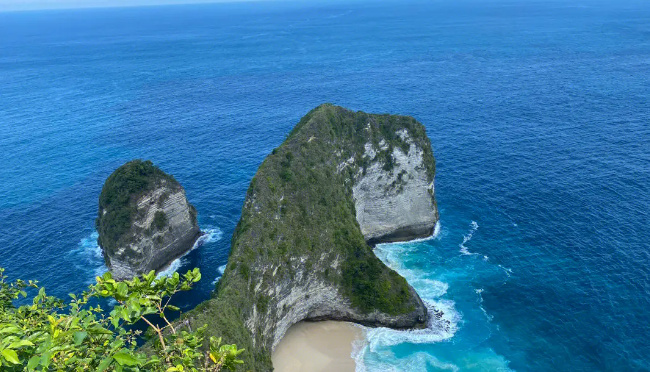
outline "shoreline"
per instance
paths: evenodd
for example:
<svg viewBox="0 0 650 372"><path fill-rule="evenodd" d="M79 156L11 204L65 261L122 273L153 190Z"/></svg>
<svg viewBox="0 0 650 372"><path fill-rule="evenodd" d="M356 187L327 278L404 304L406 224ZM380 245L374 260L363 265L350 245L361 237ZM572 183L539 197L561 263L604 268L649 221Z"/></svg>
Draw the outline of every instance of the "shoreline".
<svg viewBox="0 0 650 372"><path fill-rule="evenodd" d="M347 372L356 372L356 362L353 355L365 340L366 334L362 325L352 322L332 320L312 321L302 320L289 328L272 353L272 363L276 372L324 372L328 371ZM377 243L373 246L373 253L375 247L384 244L415 243L435 239L440 233L440 221L437 220L430 235L403 241ZM444 313L438 309L428 309L428 316L440 320Z"/></svg>
<svg viewBox="0 0 650 372"><path fill-rule="evenodd" d="M320 321L314 322L302 321L291 326L276 347L272 354L272 363L276 372L324 372L328 371L347 372L356 372L356 361L351 357L356 344L364 341L364 332L362 328L351 323L336 321Z"/></svg>

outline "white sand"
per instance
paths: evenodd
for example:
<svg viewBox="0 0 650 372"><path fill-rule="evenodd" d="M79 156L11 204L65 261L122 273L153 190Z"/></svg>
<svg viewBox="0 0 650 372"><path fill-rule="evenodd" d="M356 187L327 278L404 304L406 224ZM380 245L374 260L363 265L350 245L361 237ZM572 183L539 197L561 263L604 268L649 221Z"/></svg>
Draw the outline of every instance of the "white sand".
<svg viewBox="0 0 650 372"><path fill-rule="evenodd" d="M346 322L324 321L322 322L300 322L291 327L277 346L272 355L272 361L276 372L318 372L323 371L354 372L356 367L355 362L351 357L352 349L352 342L363 339L363 333L362 329Z"/></svg>

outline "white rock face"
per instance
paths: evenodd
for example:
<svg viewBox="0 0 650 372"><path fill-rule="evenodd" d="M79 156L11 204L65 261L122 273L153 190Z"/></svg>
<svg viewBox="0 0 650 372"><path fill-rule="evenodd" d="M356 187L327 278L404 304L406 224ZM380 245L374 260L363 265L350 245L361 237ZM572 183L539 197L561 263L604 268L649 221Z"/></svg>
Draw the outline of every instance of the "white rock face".
<svg viewBox="0 0 650 372"><path fill-rule="evenodd" d="M135 219L132 227L128 233L130 236L129 243L121 245L112 253L106 255L108 265L114 277L120 279L129 278L153 270L161 270L190 249L201 233L194 217L192 217L191 206L187 201L184 189L177 185L172 185L164 179L160 186L146 193L137 200L137 210ZM164 228L160 229L155 226L154 220L157 212L163 212L167 223Z"/></svg>
<svg viewBox="0 0 650 372"><path fill-rule="evenodd" d="M438 219L438 211L436 206L433 180L429 180L423 161L423 150L417 147L405 131L397 133L410 145L407 155L399 148L395 147L392 154L395 165L391 171L384 170L384 163L380 161L375 161L378 151L371 143L366 143L364 156L372 162L364 174L360 170L353 187L353 194L356 210L356 217L365 238L369 243L402 241L425 237L431 235Z"/></svg>

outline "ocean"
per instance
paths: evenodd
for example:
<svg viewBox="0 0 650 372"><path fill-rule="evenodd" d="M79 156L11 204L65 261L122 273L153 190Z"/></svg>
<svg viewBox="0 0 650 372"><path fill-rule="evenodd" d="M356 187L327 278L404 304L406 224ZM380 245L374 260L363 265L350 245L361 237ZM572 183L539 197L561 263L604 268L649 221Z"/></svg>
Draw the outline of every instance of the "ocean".
<svg viewBox="0 0 650 372"><path fill-rule="evenodd" d="M94 228L99 193L106 177L121 164L133 158L149 159L176 177L197 209L200 227L209 233L201 245L173 265L172 270L200 267L204 278L197 288L177 299L185 310L208 298L226 263L231 239L250 180L263 160L307 111L326 101L365 112L412 115L425 125L437 159L436 192L441 218L437 234L429 240L377 246L376 255L407 278L429 305L442 309L449 326L435 323L425 331L400 332L374 328L354 351L358 371L650 371L650 101L650 4L646 1L489 0L431 1L269 2L0 13L0 264L11 278L36 279L54 296L82 291L104 267Z"/></svg>

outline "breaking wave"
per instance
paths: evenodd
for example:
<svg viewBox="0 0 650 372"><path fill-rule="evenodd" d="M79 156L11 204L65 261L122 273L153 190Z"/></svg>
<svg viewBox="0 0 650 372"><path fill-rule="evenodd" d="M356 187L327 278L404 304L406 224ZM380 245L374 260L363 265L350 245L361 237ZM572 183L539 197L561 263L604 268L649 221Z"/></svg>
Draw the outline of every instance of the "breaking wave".
<svg viewBox="0 0 650 372"><path fill-rule="evenodd" d="M383 355L390 352L390 347L396 345L404 343L421 344L441 342L452 337L458 329L457 325L461 318L460 314L455 310L454 301L440 298L448 291L448 284L428 277L425 272L405 267L404 258L418 249L417 241L402 243L378 244L375 249L375 254L388 266L402 275L421 297L431 315L427 328L415 330L397 330L386 328L364 328L365 338L362 344L354 345L352 356L356 362L358 372L379 370L388 371L397 371L395 365L400 365L399 370L426 370L426 365L434 365L440 368L447 368L451 370L456 370L453 365L448 365L440 362L434 357L425 353L416 353L410 356L406 364L398 364L374 365L383 363L378 361L371 361L366 365L366 360L375 358L366 358L367 353L378 353ZM437 224L433 237L440 233L440 225Z"/></svg>

